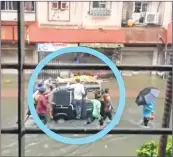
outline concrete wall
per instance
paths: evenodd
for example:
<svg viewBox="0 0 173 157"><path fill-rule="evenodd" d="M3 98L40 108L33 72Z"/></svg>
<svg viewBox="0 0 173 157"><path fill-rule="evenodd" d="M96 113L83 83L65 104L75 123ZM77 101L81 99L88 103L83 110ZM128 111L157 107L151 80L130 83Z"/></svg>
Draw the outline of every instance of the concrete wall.
<svg viewBox="0 0 173 157"><path fill-rule="evenodd" d="M132 2L112 2L111 5L111 15L109 16L95 17L88 14L90 7L90 3L92 2L67 2L68 7L66 10L62 11L56 10L52 10L51 6L51 2L36 2L36 12L25 12L25 21L33 21L37 20L41 27L47 25L47 27L59 27L63 26L70 27L74 27L78 28L81 27L93 29L98 28L103 28L110 29L118 27L121 27L122 19L127 18L126 12L130 10L129 14L131 14L133 9L133 7ZM158 10L161 16L161 23L165 29L169 25L167 24L171 22L171 18L172 8L171 2L148 2L148 11L153 12L157 12ZM17 19L17 12L15 11L3 11L2 9L1 13L1 17L2 21L16 21ZM128 15L129 18L132 15Z"/></svg>
<svg viewBox="0 0 173 157"><path fill-rule="evenodd" d="M1 20L4 21L17 21L17 2L13 1L2 1L1 4ZM24 20L27 21L35 21L36 19L36 11L35 9L36 3L34 2L29 1L31 2L24 2Z"/></svg>
<svg viewBox="0 0 173 157"><path fill-rule="evenodd" d="M37 2L37 19L40 25L40 26L55 27L73 27L80 28L82 27L91 29L100 28L112 29L117 27L121 27L121 24L124 17L122 16L127 16L126 13L128 10L132 10L128 13L132 14L133 7L132 2L112 2L111 5L111 15L109 16L95 17L88 14L88 13L90 9L90 2L71 2L66 4L68 4L68 8L67 9L63 11L57 10L52 10L51 7L51 2ZM158 11L160 13L161 19L160 23L166 28L171 19L171 12L172 8L171 6L171 2L148 2L148 11L151 12L156 12Z"/></svg>
<svg viewBox="0 0 173 157"><path fill-rule="evenodd" d="M165 2L165 10L163 20L163 26L166 30L168 28L168 24L172 21L172 16L171 18L172 14L172 2Z"/></svg>
<svg viewBox="0 0 173 157"><path fill-rule="evenodd" d="M68 11L52 11L50 5L51 2L38 2L37 5L37 18L40 25L47 25L48 27L55 26L55 27L62 26L74 26L81 27L90 28L109 27L120 27L121 25L121 18L123 2L112 2L112 8L111 15L106 17L94 17L88 14L89 8L89 2L70 2L68 10L69 13L66 12ZM55 15L56 13L58 17L59 15L59 18L56 18L52 15Z"/></svg>
<svg viewBox="0 0 173 157"><path fill-rule="evenodd" d="M9 12L5 11L1 11L1 20L4 21L17 21L17 12L15 11L12 12L8 11ZM30 12L32 13L25 13L24 16L24 20L30 22L31 21L35 21L36 19L36 17L35 12Z"/></svg>
<svg viewBox="0 0 173 157"><path fill-rule="evenodd" d="M1 51L2 53L2 57L1 59L2 63L17 63L18 61L17 50L17 46L12 44L10 45L11 44L3 46L2 47ZM36 49L37 48L33 47L26 46L25 55L25 63L38 63L38 56L36 50ZM17 74L17 70L9 69L4 69L3 68L2 73ZM31 73L32 70L25 70L26 73Z"/></svg>

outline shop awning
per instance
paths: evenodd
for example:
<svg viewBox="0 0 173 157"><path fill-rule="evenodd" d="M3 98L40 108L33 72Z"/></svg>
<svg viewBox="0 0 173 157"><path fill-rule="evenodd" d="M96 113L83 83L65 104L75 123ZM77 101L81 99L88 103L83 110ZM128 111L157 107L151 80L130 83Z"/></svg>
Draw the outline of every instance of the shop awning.
<svg viewBox="0 0 173 157"><path fill-rule="evenodd" d="M148 45L152 45L163 44L163 42L158 39L158 35L162 37L163 41L166 42L167 37L167 33L165 29L157 27L151 28L142 27L122 28L112 28L112 30L96 29L60 29L44 27L40 27L36 22L34 23L30 23L26 26L25 27L25 33L26 37L25 38L28 42L33 43L83 43L83 46L93 47L97 47L99 48L103 47L114 48L122 44L133 44ZM15 25L10 24L12 25L5 24L7 25L2 26L2 39L3 41L7 41L11 40L16 41L17 39L17 26ZM170 32L168 35L169 39L169 42L172 42L170 35L169 37ZM96 44L88 45L88 44L90 43L94 43Z"/></svg>
<svg viewBox="0 0 173 157"><path fill-rule="evenodd" d="M17 26L13 25L9 25L11 26L1 26L1 40L4 41L17 41L18 38L17 33ZM28 40L28 35L29 31L28 33L28 27L26 26L24 27L25 39Z"/></svg>
<svg viewBox="0 0 173 157"><path fill-rule="evenodd" d="M97 29L60 29L44 27L39 27L37 23L30 25L29 30L29 36L30 42L37 43L43 43L47 42L52 43L50 42L69 43L98 43L129 44L139 44L150 45L162 43L158 38L158 34L164 39L162 40L166 40L166 30L162 28L157 27L153 28L140 27L128 28L115 28L111 30Z"/></svg>

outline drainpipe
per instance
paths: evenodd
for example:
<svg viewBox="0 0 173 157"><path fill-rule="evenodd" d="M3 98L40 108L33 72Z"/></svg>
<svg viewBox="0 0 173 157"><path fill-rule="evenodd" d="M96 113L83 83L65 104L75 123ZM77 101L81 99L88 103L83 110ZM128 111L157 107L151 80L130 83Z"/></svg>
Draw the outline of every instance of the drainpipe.
<svg viewBox="0 0 173 157"><path fill-rule="evenodd" d="M164 65L167 65L167 57L168 53L167 55L168 44L165 44L164 49ZM165 74L164 72L163 79L166 79L166 73Z"/></svg>
<svg viewBox="0 0 173 157"><path fill-rule="evenodd" d="M164 65L167 65L167 54L168 56L167 51L168 47L168 43L166 43L167 44L163 44L165 45L164 48L165 49L164 52L165 50L164 55ZM161 42L164 43L165 43L163 39L159 34L159 40L163 41ZM165 73L163 76L163 79L165 79Z"/></svg>
<svg viewBox="0 0 173 157"><path fill-rule="evenodd" d="M165 55L164 53L165 57L165 65L167 65L167 52L168 48L168 44L169 43L165 44Z"/></svg>

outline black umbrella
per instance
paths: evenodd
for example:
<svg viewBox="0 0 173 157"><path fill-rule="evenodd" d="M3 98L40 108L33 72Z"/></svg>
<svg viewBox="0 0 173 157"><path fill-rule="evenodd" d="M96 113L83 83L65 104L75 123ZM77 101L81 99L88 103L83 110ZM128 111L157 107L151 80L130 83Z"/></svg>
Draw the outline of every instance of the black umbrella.
<svg viewBox="0 0 173 157"><path fill-rule="evenodd" d="M159 89L153 87L150 87L146 88L139 92L138 97L137 95L136 101L135 101L138 106L143 105L145 105L151 102L152 103L154 103L156 99L159 95L160 92Z"/></svg>

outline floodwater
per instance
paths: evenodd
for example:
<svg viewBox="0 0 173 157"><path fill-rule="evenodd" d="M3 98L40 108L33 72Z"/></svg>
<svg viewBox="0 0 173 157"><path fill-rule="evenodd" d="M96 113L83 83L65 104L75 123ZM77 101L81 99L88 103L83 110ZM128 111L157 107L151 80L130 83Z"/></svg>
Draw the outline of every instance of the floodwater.
<svg viewBox="0 0 173 157"><path fill-rule="evenodd" d="M83 145L80 146L76 145L70 145L64 144L57 142L50 138L46 135L25 135L25 155L28 156L136 156L136 150L144 143L151 140L158 140L160 136L144 135L108 135L98 141L91 144ZM137 125L141 118L141 108L134 103L135 99L135 93L139 92L143 88L150 86L158 87L161 91L160 97L157 99L156 106L156 118L153 123L157 128L161 126L164 104L164 99L165 81L155 76L145 75L136 75L134 76L124 76L124 78L127 94L126 101L126 105L119 125L115 127L122 128L137 128L141 127ZM3 127L11 127L16 126L17 114L17 98L13 98L9 96L8 98L2 98L2 109L3 109L1 122ZM17 139L17 135L2 135L2 146L1 150L2 156L14 156L18 155L17 149L18 145ZM113 104L116 109L118 101L118 96L115 91L118 91L118 88L114 79L110 79L108 83L103 84L110 89L112 94ZM14 78L12 83L5 83L7 79L3 75L3 86L2 91L9 89L17 89L15 83L16 83ZM69 125L75 127L84 127L82 122L79 124ZM89 127L97 127L97 122L95 122ZM74 135L68 135L71 137L80 137L76 134ZM57 127L60 125L55 123L52 126ZM69 122L65 125L68 126L68 124L73 122ZM12 79L12 77L9 78Z"/></svg>

